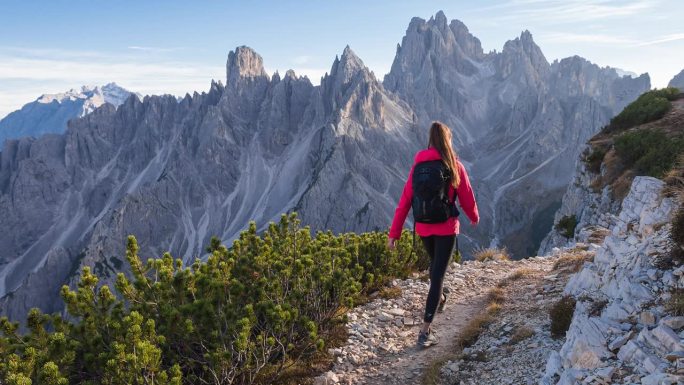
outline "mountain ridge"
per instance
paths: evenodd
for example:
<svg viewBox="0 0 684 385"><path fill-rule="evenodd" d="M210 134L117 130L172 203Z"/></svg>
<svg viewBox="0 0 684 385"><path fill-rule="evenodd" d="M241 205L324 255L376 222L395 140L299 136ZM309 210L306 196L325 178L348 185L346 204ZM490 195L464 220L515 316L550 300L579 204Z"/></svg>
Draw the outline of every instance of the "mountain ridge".
<svg viewBox="0 0 684 385"><path fill-rule="evenodd" d="M62 93L41 95L34 101L26 104L20 109L12 112L0 120L0 148L6 139L16 139L23 136L30 136L37 137L46 133L63 133L67 127L67 123L70 119L85 116L107 102L119 107L130 95L135 95L140 99L140 94L131 92L112 82L102 86L83 86L79 89L72 89Z"/></svg>

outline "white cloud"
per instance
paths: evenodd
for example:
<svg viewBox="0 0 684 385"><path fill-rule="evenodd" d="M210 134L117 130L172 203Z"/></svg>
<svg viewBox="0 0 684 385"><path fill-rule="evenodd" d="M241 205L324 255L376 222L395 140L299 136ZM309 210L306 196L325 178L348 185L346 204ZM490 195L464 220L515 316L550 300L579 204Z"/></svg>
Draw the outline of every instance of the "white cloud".
<svg viewBox="0 0 684 385"><path fill-rule="evenodd" d="M307 55L299 55L301 56L297 56L292 59L292 63L300 66L305 64L311 61L311 56Z"/></svg>
<svg viewBox="0 0 684 385"><path fill-rule="evenodd" d="M629 45L639 43L632 39L613 35L601 34L589 34L569 33L561 32L559 33L552 33L547 35L543 35L538 39L541 41L557 43L585 43Z"/></svg>
<svg viewBox="0 0 684 385"><path fill-rule="evenodd" d="M676 33L678 34L673 34L662 36L653 40L647 41L642 42L638 45L642 46L653 45L671 42L677 41L684 40L684 33Z"/></svg>
<svg viewBox="0 0 684 385"><path fill-rule="evenodd" d="M489 8L489 11L497 10L502 12L502 16L493 16L499 20L518 20L533 21L546 24L565 23L572 23L605 19L618 18L634 15L659 6L659 0L634 0L628 1L606 0L512 0ZM485 10L484 7L477 11Z"/></svg>
<svg viewBox="0 0 684 385"><path fill-rule="evenodd" d="M128 46L127 48L131 50L144 52L155 53L162 53L178 51L184 49L183 47L159 47L139 46Z"/></svg>

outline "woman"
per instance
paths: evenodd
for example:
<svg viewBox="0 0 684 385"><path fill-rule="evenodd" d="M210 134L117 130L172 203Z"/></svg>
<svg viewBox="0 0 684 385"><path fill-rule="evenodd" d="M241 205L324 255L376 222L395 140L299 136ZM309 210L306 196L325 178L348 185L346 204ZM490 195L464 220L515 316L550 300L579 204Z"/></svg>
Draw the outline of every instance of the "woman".
<svg viewBox="0 0 684 385"><path fill-rule="evenodd" d="M417 153L397 207L388 238L388 248L393 249L397 240L400 238L403 225L412 203L413 197L413 172L417 163L441 160L449 171L451 178L448 182L448 192L449 202L454 202L457 197L461 207L474 227L479 221L479 213L472 189L465 168L458 160L457 156L452 147L452 135L450 129L444 124L440 122L433 122L430 128L428 148ZM416 223L415 230L420 237L431 259L430 270L430 286L426 302L424 321L418 337L418 344L423 347L432 346L438 342L430 327L435 313L438 308L442 309L447 295L442 291L444 277L452 252L458 249L457 235L459 231L459 222L457 216L449 216L445 221L438 223Z"/></svg>

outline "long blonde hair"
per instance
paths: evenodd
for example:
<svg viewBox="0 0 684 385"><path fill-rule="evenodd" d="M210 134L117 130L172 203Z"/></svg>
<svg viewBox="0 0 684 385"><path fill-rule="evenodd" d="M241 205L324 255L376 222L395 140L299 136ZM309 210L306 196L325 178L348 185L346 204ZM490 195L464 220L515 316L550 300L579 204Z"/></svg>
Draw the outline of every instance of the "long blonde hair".
<svg viewBox="0 0 684 385"><path fill-rule="evenodd" d="M457 165L457 155L452 146L452 137L451 130L443 122L435 121L430 125L428 147L435 148L439 153L442 159L451 173L452 177L451 184L454 188L458 187L460 180L459 171Z"/></svg>

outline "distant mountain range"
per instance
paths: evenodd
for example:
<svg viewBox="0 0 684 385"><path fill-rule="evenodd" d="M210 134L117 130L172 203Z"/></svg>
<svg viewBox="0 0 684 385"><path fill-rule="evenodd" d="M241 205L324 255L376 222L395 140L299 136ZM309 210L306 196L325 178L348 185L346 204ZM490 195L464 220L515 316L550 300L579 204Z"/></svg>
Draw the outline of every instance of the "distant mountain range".
<svg viewBox="0 0 684 385"><path fill-rule="evenodd" d="M501 52L484 53L479 42L459 20L448 21L441 11L430 20L412 19L387 76L381 83L348 46L334 61L318 87L289 70L284 76L266 74L261 57L249 47L239 47L228 55L225 85L213 81L208 92L177 99L170 96L130 97L117 109L108 103L80 119L72 120L65 134L6 141L0 157L0 247L0 310L14 319L22 318L33 305L49 312L62 309L56 295L60 286L71 281L82 266L92 266L100 276L111 277L122 268L126 235L135 234L144 257L157 257L166 250L188 262L202 256L212 234L230 243L251 219L262 229L286 211L298 211L303 222L315 230L352 231L387 230L415 153L426 146L429 121L442 120L454 130L456 149L470 173L483 220L475 230L465 223L461 243L465 251L492 244L506 246L519 258L535 252L543 236L548 232L583 144L627 104L650 87L649 75L621 76L615 69L599 67L577 56L549 63L527 30L505 44Z"/></svg>
<svg viewBox="0 0 684 385"><path fill-rule="evenodd" d="M71 119L83 116L91 112L105 103L109 103L117 107L123 103L132 93L114 83L110 83L103 86L84 86L79 90L72 89L64 93L54 94L46 94L41 96L33 102L25 104L22 108L9 114L0 121L0 145L7 139L14 139L26 136L38 137L47 133L63 133L67 127L67 122Z"/></svg>

